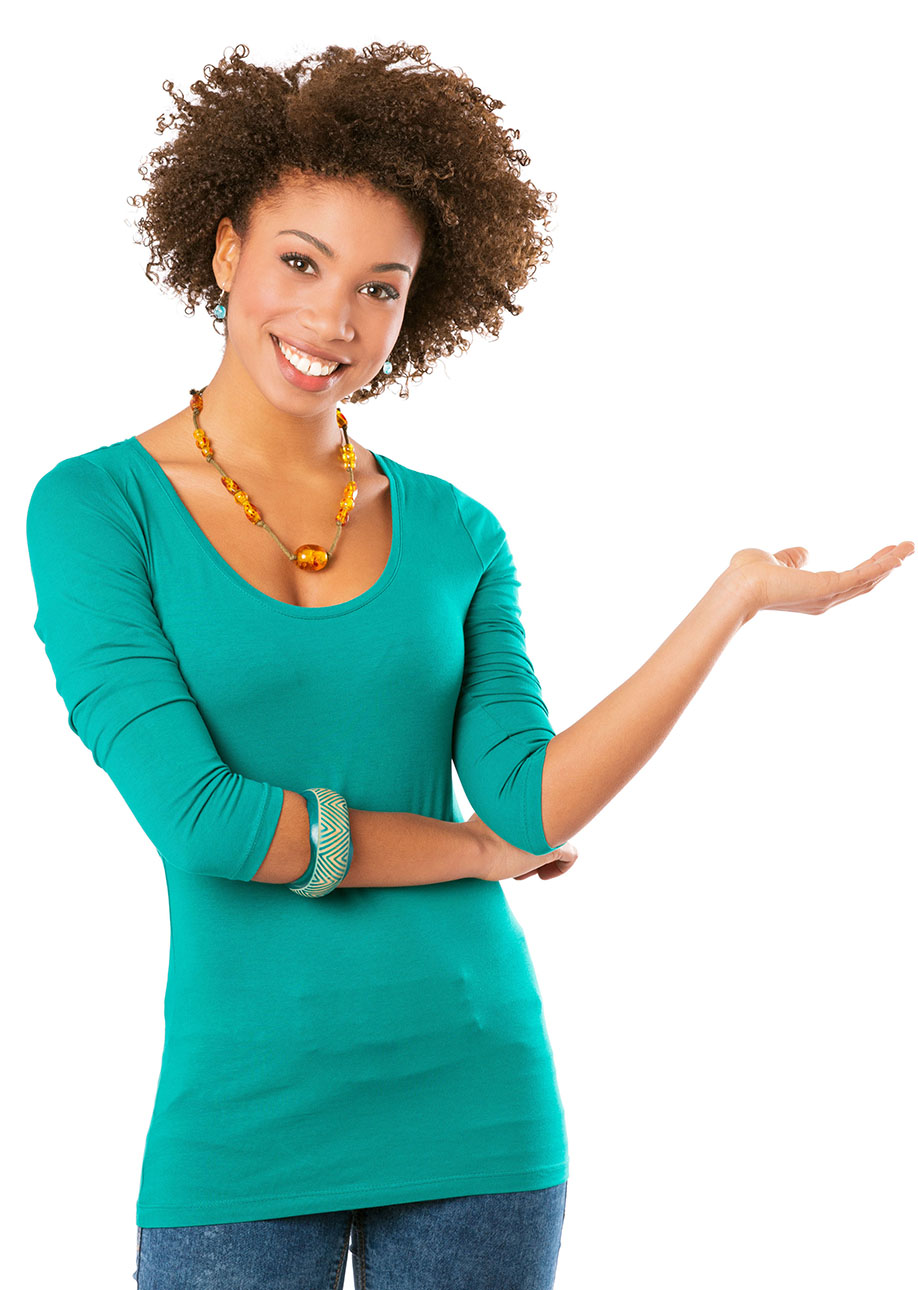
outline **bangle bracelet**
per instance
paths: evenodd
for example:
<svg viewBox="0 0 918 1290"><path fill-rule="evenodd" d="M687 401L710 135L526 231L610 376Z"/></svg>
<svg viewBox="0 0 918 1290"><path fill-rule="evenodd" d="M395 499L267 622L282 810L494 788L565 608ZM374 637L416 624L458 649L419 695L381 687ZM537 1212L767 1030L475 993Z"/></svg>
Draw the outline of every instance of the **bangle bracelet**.
<svg viewBox="0 0 918 1290"><path fill-rule="evenodd" d="M353 855L353 846L350 832L347 802L341 794L326 788L306 789L302 795L306 801L310 820L310 858L308 868L300 878L287 886L297 894L309 897L322 897L338 886L349 870Z"/></svg>

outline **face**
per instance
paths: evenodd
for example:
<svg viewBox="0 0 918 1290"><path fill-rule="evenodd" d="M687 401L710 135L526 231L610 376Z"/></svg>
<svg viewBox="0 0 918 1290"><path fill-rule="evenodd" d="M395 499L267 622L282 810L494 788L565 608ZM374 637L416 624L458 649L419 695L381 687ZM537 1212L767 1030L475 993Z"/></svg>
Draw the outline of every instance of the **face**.
<svg viewBox="0 0 918 1290"><path fill-rule="evenodd" d="M227 353L246 373L265 398L280 410L301 415L317 415L366 384L378 373L396 342L402 323L408 292L420 260L424 237L416 219L402 202L365 182L301 178L284 182L282 187L254 206L244 239L239 237L228 219L221 221L213 264L217 283L227 291Z"/></svg>

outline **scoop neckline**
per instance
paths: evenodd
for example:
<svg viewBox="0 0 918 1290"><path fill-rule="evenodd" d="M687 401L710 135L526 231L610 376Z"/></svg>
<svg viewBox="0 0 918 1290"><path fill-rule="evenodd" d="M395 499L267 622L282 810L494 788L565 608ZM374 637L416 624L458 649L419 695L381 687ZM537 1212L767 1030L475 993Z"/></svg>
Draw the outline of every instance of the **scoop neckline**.
<svg viewBox="0 0 918 1290"><path fill-rule="evenodd" d="M148 464L151 473L158 482L192 535L219 571L241 590L277 611L288 616L311 618L322 618L345 614L363 607L383 592L393 578L401 558L402 508L401 480L392 460L380 453L371 453L390 483L389 493L392 533L388 559L378 579L357 596L335 604L316 606L301 606L275 598L262 591L240 575L210 541L182 500L167 473L157 459L147 450L135 435L126 440Z"/></svg>

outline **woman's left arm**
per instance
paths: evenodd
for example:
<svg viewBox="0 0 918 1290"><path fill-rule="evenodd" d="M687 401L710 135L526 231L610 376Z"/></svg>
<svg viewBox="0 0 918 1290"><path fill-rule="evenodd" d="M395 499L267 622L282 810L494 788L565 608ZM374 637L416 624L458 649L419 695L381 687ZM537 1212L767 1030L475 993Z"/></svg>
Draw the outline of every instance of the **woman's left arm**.
<svg viewBox="0 0 918 1290"><path fill-rule="evenodd" d="M838 603L869 591L915 550L913 542L906 542L880 549L875 555L847 572L811 572L800 569L808 554L803 547L788 548L773 555L758 549L740 550L690 613L638 671L570 727L554 736L546 749L542 775L542 809L544 833L554 847L573 837L606 806L658 749L734 634L763 608L820 614Z"/></svg>

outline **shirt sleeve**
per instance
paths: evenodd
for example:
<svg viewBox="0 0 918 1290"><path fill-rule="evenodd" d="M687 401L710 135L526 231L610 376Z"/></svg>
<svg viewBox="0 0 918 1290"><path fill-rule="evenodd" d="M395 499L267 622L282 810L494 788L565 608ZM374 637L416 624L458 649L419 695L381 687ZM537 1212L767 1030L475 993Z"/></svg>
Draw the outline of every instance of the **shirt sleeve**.
<svg viewBox="0 0 918 1290"><path fill-rule="evenodd" d="M519 582L504 530L492 512L455 489L462 520L478 555L482 572L464 621L465 664L453 729L453 760L466 796L479 817L505 841L537 856L554 850L545 835L542 817L542 773L546 750L555 733L526 646L518 599Z"/></svg>
<svg viewBox="0 0 918 1290"><path fill-rule="evenodd" d="M283 788L236 775L220 758L156 613L140 523L113 478L96 463L75 456L62 462L40 479L31 496L27 517L27 541L38 606L35 630L43 644L69 715L69 724L113 782L164 861L195 874L250 881L267 855L283 805Z"/></svg>

